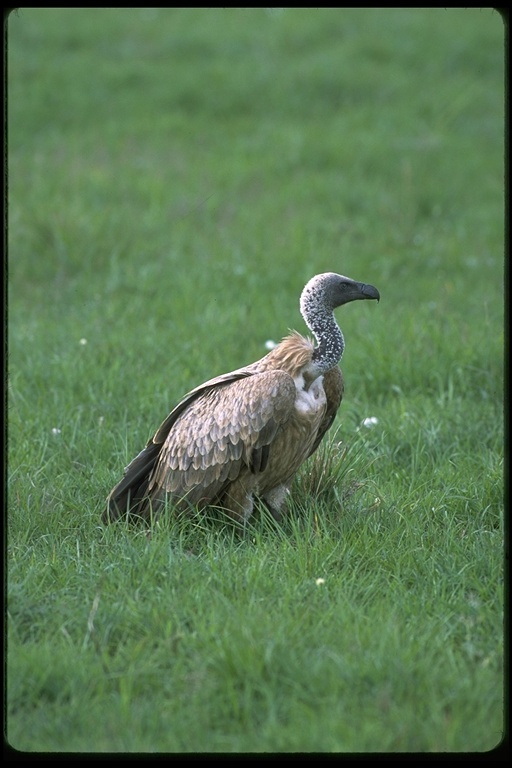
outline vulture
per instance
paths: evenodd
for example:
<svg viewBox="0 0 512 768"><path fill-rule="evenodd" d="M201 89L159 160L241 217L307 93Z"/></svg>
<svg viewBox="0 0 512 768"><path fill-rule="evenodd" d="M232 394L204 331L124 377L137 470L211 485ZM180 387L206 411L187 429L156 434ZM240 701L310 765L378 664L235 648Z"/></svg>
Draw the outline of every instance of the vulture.
<svg viewBox="0 0 512 768"><path fill-rule="evenodd" d="M173 409L144 448L126 467L123 477L108 496L102 522L108 523L120 518L137 517L149 522L169 501L178 512L210 506L220 507L235 521L246 523L258 498L278 521L294 477L305 460L314 453L335 417L343 396L344 382L339 365L345 346L344 338L334 316L335 308L356 300L381 299L377 288L335 273L316 274L305 286L300 297L301 314L314 339L292 332L261 359L249 365L211 379L190 391Z"/></svg>

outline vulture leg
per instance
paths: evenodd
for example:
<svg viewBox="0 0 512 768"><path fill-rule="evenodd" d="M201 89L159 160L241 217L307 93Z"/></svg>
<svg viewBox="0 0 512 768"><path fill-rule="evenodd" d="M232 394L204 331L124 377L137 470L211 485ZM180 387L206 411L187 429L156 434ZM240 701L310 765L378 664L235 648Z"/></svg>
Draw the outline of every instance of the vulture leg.
<svg viewBox="0 0 512 768"><path fill-rule="evenodd" d="M272 516L277 522L281 522L284 516L283 509L287 497L289 493L288 485L283 484L264 494L263 499Z"/></svg>
<svg viewBox="0 0 512 768"><path fill-rule="evenodd" d="M253 499L253 492L256 491L257 483L257 478L250 474L242 472L238 479L231 483L227 491L222 500L222 507L232 519L243 524L247 522L252 513L254 504Z"/></svg>

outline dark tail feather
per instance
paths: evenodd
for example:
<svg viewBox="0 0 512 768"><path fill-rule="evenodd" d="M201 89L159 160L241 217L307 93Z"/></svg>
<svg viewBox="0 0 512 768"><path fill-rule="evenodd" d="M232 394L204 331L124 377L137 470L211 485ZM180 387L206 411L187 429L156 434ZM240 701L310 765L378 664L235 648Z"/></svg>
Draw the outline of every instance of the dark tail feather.
<svg viewBox="0 0 512 768"><path fill-rule="evenodd" d="M126 516L136 516L142 512L142 508L147 506L147 494L150 475L154 467L161 449L161 445L150 442L130 463L126 468L123 478L112 490L107 498L107 505L102 516L103 523L107 524Z"/></svg>

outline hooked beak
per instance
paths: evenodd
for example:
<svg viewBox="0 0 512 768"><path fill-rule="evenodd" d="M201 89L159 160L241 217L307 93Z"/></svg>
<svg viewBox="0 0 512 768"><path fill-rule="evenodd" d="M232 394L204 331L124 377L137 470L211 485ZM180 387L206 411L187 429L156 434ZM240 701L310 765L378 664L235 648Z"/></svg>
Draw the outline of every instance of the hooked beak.
<svg viewBox="0 0 512 768"><path fill-rule="evenodd" d="M379 291L373 286L369 284L365 284L361 283L360 286L361 294L362 294L361 298L366 299L376 299L378 303L380 299Z"/></svg>

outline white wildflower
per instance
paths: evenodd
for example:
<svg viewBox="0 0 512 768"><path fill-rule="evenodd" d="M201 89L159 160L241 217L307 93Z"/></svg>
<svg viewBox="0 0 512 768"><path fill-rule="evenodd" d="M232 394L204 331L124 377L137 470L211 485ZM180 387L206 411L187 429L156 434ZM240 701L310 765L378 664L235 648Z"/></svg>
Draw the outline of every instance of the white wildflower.
<svg viewBox="0 0 512 768"><path fill-rule="evenodd" d="M374 426L378 424L378 419L379 418L371 416L373 417L366 417L363 421L362 423L364 427L368 428L372 428Z"/></svg>
<svg viewBox="0 0 512 768"><path fill-rule="evenodd" d="M320 577L321 578L317 578L315 582L316 585L321 585L325 583L325 579Z"/></svg>
<svg viewBox="0 0 512 768"><path fill-rule="evenodd" d="M53 435L57 435L61 434L61 429L56 427L52 428L52 433Z"/></svg>
<svg viewBox="0 0 512 768"><path fill-rule="evenodd" d="M270 339L266 341L264 345L267 350L272 350L279 345L278 344L278 343Z"/></svg>
<svg viewBox="0 0 512 768"><path fill-rule="evenodd" d="M79 340L79 344L83 346L84 346L88 343L86 338L82 338Z"/></svg>

